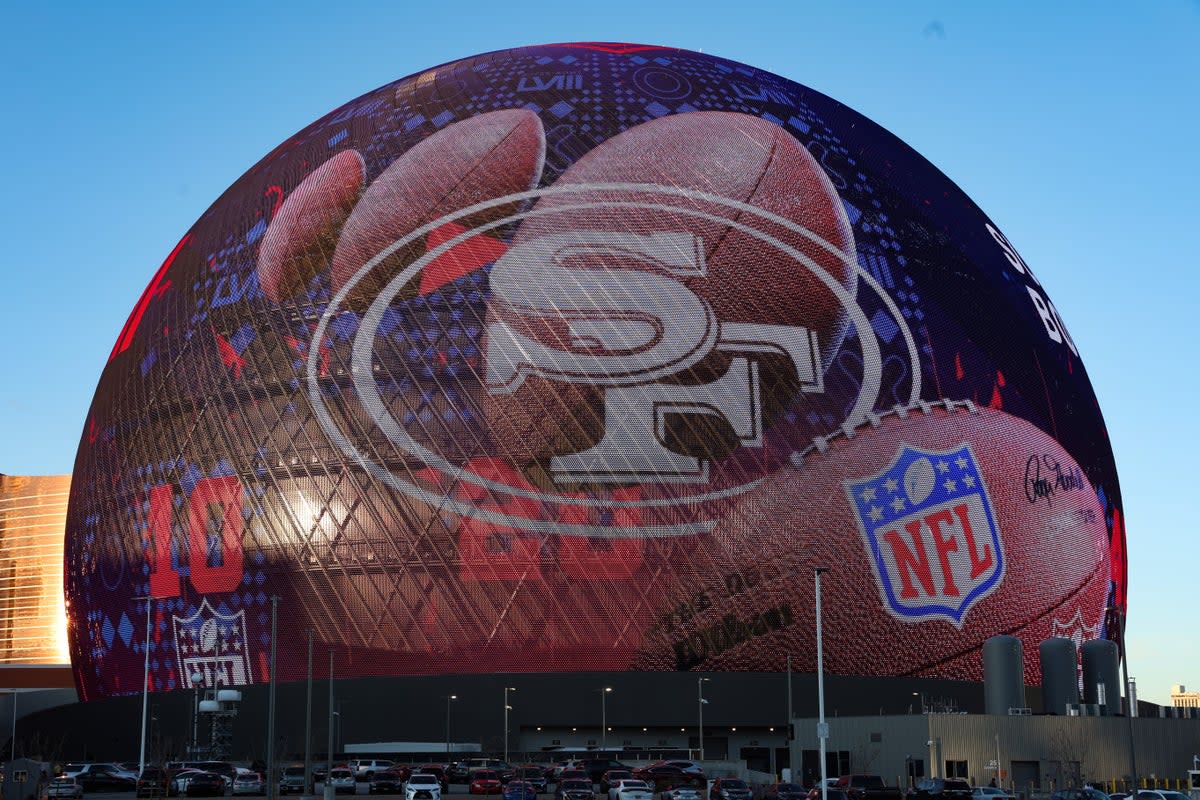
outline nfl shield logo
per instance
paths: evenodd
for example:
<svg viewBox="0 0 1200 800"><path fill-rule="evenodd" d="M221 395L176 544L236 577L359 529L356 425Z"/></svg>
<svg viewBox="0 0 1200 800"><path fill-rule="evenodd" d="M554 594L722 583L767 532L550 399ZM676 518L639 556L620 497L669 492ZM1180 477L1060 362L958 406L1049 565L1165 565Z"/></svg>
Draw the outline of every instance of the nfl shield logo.
<svg viewBox="0 0 1200 800"><path fill-rule="evenodd" d="M235 614L224 614L212 608L205 597L200 607L191 616L184 618L173 616L174 632L179 664L181 685L192 686L190 675L198 673L204 677L202 686L207 687L247 685L251 682L251 663L248 651L244 609Z"/></svg>
<svg viewBox="0 0 1200 800"><path fill-rule="evenodd" d="M876 475L843 484L874 567L883 602L894 617L909 622L943 619L961 628L971 607L1001 584L1004 573L1003 548L992 505L976 459L968 443L947 451L923 451L903 443L890 465Z"/></svg>

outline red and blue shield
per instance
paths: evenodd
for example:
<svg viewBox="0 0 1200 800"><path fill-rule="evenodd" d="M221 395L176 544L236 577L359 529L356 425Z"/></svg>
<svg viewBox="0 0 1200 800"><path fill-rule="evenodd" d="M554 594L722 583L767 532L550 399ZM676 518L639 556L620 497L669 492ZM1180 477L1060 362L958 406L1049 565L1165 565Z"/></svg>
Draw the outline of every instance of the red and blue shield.
<svg viewBox="0 0 1200 800"><path fill-rule="evenodd" d="M844 486L873 566L883 602L891 615L908 622L943 619L961 628L971 607L1001 584L1004 573L1004 556L1000 532L979 464L968 442L948 451L925 451L903 443L889 466L873 476L845 482Z"/></svg>

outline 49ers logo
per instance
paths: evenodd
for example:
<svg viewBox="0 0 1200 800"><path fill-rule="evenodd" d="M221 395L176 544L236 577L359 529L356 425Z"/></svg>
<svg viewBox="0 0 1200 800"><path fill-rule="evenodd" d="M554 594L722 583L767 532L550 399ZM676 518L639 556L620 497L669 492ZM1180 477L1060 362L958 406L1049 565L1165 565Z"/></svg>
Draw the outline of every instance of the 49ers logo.
<svg viewBox="0 0 1200 800"><path fill-rule="evenodd" d="M406 429L381 395L372 371L372 356L390 308L432 263L495 228L561 212L618 211L634 221L669 202L673 213L742 232L785 255L820 281L844 311L849 327L862 333L873 329L852 293L802 252L765 232L785 228L809 241L820 238L795 223L745 203L689 189L648 184L583 184L534 190L488 201L426 224L381 251L339 289L313 334L320 342L355 288L389 257L428 236L428 250L387 282L362 314L353 340L351 371L356 401L369 419L409 461L402 469L387 466L336 421L336 411L321 388L319 360L314 347L308 363L308 390L318 421L335 445L383 483L488 530L619 539L684 535L712 530L722 502L757 486L766 475L715 480L707 458L670 448L665 431L667 415L717 417L729 426L739 447L764 447L763 399L758 364L767 355L788 361L801 392L825 391L818 334L801 326L719 320L708 302L685 285L686 278L706 276L703 240L690 231L574 230L542 225L543 235L521 238L499 255L489 273L490 309L481 390L495 398L515 395L532 378L602 390L603 432L592 445L547 459L547 474L561 490L550 492L524 481L498 478L491 459L482 470L434 451ZM849 423L866 417L880 393L880 346L873 336L861 336L863 372L860 392L846 408ZM718 352L724 369L704 382L672 380ZM478 221L496 207L521 210L468 229L457 225L460 220ZM613 486L610 492L581 493L571 486ZM676 487L646 492L629 490L650 484ZM625 525L596 524L596 518L624 519ZM552 211L530 202L553 196Z"/></svg>

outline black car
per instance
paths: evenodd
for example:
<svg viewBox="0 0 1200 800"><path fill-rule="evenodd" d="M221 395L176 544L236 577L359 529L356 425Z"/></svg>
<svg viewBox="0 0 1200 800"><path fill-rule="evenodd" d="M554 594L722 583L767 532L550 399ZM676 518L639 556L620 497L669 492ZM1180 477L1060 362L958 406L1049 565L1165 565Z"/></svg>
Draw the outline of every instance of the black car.
<svg viewBox="0 0 1200 800"><path fill-rule="evenodd" d="M554 796L555 800L594 800L593 784L588 779L563 779L558 782Z"/></svg>
<svg viewBox="0 0 1200 800"><path fill-rule="evenodd" d="M167 795L168 773L160 767L146 767L138 778L136 784L136 797L161 797Z"/></svg>
<svg viewBox="0 0 1200 800"><path fill-rule="evenodd" d="M634 770L633 774L635 778L646 782L652 790L661 792L665 788L689 784L690 781L697 777L688 773L677 767L665 764L654 764Z"/></svg>
<svg viewBox="0 0 1200 800"><path fill-rule="evenodd" d="M914 787L906 794L910 800L929 800L934 797L940 800L972 800L972 788L966 780L950 778L927 778L918 781Z"/></svg>
<svg viewBox="0 0 1200 800"><path fill-rule="evenodd" d="M578 764L579 768L585 770L593 783L599 783L605 772L612 770L628 770L633 771L631 767L619 761L608 759L585 759Z"/></svg>
<svg viewBox="0 0 1200 800"><path fill-rule="evenodd" d="M278 782L278 793L281 795L292 793L303 794L306 790L304 767L292 765L284 768Z"/></svg>
<svg viewBox="0 0 1200 800"><path fill-rule="evenodd" d="M82 788L84 792L107 791L124 791L136 789L137 779L115 771L115 765L107 765L91 764L75 775L76 781Z"/></svg>
<svg viewBox="0 0 1200 800"><path fill-rule="evenodd" d="M393 770L388 770L375 773L369 782L369 794L398 794L403 792L405 782L404 777L400 772Z"/></svg>
<svg viewBox="0 0 1200 800"><path fill-rule="evenodd" d="M192 776L188 782L184 794L189 797L224 797L226 790L226 780L221 774L214 772L203 772Z"/></svg>
<svg viewBox="0 0 1200 800"><path fill-rule="evenodd" d="M768 787L764 792L764 800L803 800L808 794L807 790L798 784L784 782L772 785Z"/></svg>
<svg viewBox="0 0 1200 800"><path fill-rule="evenodd" d="M518 780L522 780L532 785L537 793L543 793L547 791L547 781L544 769L540 767L531 765L526 765L515 768L513 779Z"/></svg>

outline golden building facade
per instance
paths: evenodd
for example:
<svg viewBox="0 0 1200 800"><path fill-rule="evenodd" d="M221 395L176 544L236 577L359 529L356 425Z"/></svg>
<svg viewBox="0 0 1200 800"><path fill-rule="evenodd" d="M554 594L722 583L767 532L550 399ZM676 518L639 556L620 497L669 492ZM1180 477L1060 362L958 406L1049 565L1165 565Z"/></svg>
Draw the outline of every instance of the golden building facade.
<svg viewBox="0 0 1200 800"><path fill-rule="evenodd" d="M64 535L71 476L13 476L0 474L0 665L26 664L30 665L65 664L69 662L66 634L66 615L63 589Z"/></svg>

